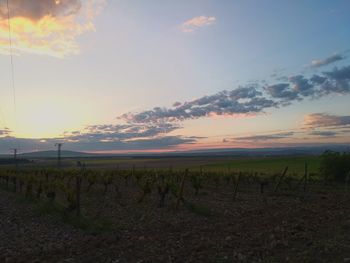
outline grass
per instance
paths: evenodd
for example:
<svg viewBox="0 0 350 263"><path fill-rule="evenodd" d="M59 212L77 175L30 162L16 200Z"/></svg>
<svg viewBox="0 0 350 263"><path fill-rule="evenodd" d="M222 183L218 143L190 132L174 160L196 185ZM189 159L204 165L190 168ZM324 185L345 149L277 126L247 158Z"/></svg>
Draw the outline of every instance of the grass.
<svg viewBox="0 0 350 263"><path fill-rule="evenodd" d="M228 161L215 163L213 164L203 166L203 169L208 170L220 170L229 169L234 171L255 172L262 172L275 173L280 172L287 166L289 167L288 172L290 174L303 174L306 161L308 165L308 169L309 173L318 173L319 168L320 164L320 157L316 156L290 156L282 157L278 157L254 157L234 158Z"/></svg>

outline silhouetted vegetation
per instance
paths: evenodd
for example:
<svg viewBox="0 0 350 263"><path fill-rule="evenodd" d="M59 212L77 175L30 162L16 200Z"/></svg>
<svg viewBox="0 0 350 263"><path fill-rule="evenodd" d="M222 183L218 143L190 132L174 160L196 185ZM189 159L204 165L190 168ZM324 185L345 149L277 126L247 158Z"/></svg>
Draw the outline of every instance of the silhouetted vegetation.
<svg viewBox="0 0 350 263"><path fill-rule="evenodd" d="M11 165L15 164L15 160L12 158L0 158L0 165ZM16 160L17 164L27 164L31 162L30 160L26 159L18 159Z"/></svg>
<svg viewBox="0 0 350 263"><path fill-rule="evenodd" d="M342 153L331 151L327 151L322 154L321 159L320 170L322 175L324 176L325 180L332 180L340 182L345 182L346 179L350 172L350 153L345 153L347 152Z"/></svg>

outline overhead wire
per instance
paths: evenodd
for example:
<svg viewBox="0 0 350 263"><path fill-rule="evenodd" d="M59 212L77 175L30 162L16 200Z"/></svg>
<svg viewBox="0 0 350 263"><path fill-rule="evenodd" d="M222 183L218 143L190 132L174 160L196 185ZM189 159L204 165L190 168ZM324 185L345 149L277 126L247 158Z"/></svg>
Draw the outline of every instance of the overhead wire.
<svg viewBox="0 0 350 263"><path fill-rule="evenodd" d="M16 97L15 80L14 67L13 54L12 39L11 22L10 9L9 4L9 0L6 0L7 12L8 26L8 30L9 48L10 54L11 72L11 83L13 94L13 100L15 111L16 113Z"/></svg>
<svg viewBox="0 0 350 263"><path fill-rule="evenodd" d="M16 93L15 78L14 61L13 56L14 58L13 51L12 31L11 26L11 15L9 1L11 0L6 0L7 15L8 29L8 40L9 44L10 62L10 67L11 81L11 85L13 96L14 116L14 122L15 130L17 130L17 108ZM19 148L19 142L17 139L17 148Z"/></svg>

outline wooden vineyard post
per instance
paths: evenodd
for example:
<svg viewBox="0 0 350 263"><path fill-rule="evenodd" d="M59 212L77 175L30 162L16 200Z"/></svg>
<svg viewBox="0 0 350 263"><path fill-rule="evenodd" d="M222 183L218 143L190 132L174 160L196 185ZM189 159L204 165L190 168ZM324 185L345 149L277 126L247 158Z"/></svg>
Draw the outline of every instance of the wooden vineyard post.
<svg viewBox="0 0 350 263"><path fill-rule="evenodd" d="M80 216L80 206L81 184L81 178L78 174L76 177L76 207L77 205L76 210L77 216Z"/></svg>
<svg viewBox="0 0 350 263"><path fill-rule="evenodd" d="M345 189L346 193L349 193L349 189L350 177L350 173L349 171L345 179Z"/></svg>
<svg viewBox="0 0 350 263"><path fill-rule="evenodd" d="M183 198L183 194L185 182L186 177L188 174L188 169L186 169L181 181L181 183L179 191L177 198L176 206L176 210L178 210L180 203L180 202L184 200Z"/></svg>
<svg viewBox="0 0 350 263"><path fill-rule="evenodd" d="M17 181L17 176L16 174L13 178L14 190L14 192L17 192L17 183L18 179Z"/></svg>
<svg viewBox="0 0 350 263"><path fill-rule="evenodd" d="M8 174L5 178L6 180L6 188L8 191L9 187L9 178L10 178Z"/></svg>
<svg viewBox="0 0 350 263"><path fill-rule="evenodd" d="M304 191L306 191L308 182L308 167L307 162L305 162L304 175Z"/></svg>
<svg viewBox="0 0 350 263"><path fill-rule="evenodd" d="M233 200L235 201L237 196L239 183L241 178L241 172L239 172L237 179L235 183L234 189Z"/></svg>
<svg viewBox="0 0 350 263"><path fill-rule="evenodd" d="M274 192L276 193L283 179L287 172L288 168L288 167L287 165L283 172L279 179L279 180L275 187Z"/></svg>
<svg viewBox="0 0 350 263"><path fill-rule="evenodd" d="M21 178L19 178L19 192L22 193L23 182Z"/></svg>
<svg viewBox="0 0 350 263"><path fill-rule="evenodd" d="M260 193L262 196L265 192L265 188L268 184L268 183L267 179L261 179L263 180L259 180L260 186Z"/></svg>

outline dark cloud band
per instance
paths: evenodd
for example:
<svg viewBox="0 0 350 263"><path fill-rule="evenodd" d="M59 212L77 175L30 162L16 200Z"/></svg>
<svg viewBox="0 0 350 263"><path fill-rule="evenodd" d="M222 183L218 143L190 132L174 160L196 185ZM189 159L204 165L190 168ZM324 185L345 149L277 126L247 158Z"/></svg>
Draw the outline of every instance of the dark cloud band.
<svg viewBox="0 0 350 263"><path fill-rule="evenodd" d="M328 57L323 59L319 59L312 61L310 67L315 68L317 68L328 65L335 62L342 60L344 60L346 57L340 54L334 54Z"/></svg>
<svg viewBox="0 0 350 263"><path fill-rule="evenodd" d="M204 96L198 99L192 101L181 103L177 102L173 104L173 107L167 108L156 107L151 110L144 111L136 113L126 113L118 118L125 120L130 123L146 123L169 122L183 121L189 119L195 119L212 115L226 115L249 114L255 114L263 112L267 109L286 106L296 101L300 101L309 98L316 99L331 94L350 94L350 66L338 68L308 77L301 75L297 75L286 78L286 81L269 85L253 84L230 91L222 91L210 96Z"/></svg>
<svg viewBox="0 0 350 263"><path fill-rule="evenodd" d="M36 21L46 16L56 17L61 16L68 16L74 14L78 12L82 5L80 0L10 0L9 5L10 13L11 17L22 17L27 18L31 20ZM3 4L1 9L0 7L0 18L7 18L8 12L6 7Z"/></svg>

